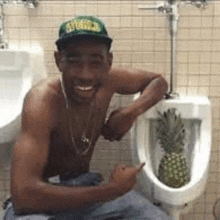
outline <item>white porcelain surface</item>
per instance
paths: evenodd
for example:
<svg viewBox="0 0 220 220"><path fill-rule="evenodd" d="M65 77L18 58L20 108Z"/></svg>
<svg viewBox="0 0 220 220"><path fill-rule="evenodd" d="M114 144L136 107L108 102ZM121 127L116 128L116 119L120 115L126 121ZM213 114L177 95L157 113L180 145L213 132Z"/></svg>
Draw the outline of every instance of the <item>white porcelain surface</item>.
<svg viewBox="0 0 220 220"><path fill-rule="evenodd" d="M43 53L42 49L39 47L34 50L30 48L26 48L22 50L12 49L4 50L0 50L0 118L0 144L1 144L13 141L20 128L20 124L21 112L24 98L26 94L33 85L40 80L46 77L46 70L45 70Z"/></svg>
<svg viewBox="0 0 220 220"><path fill-rule="evenodd" d="M180 96L178 99L163 100L138 118L135 124L131 130L131 147L134 165L144 161L146 164L142 172L139 177L140 184L143 191L153 201L159 201L174 206L180 206L192 201L202 194L206 183L211 152L211 108L210 103L207 97L188 97ZM182 187L177 189L169 187L160 182L157 177L157 172L160 160L163 155L163 151L156 140L155 134L156 120L158 116L157 111L163 112L169 108L176 108L181 114L186 130L186 142L184 148L184 155L186 158L190 170L191 178L189 183Z"/></svg>

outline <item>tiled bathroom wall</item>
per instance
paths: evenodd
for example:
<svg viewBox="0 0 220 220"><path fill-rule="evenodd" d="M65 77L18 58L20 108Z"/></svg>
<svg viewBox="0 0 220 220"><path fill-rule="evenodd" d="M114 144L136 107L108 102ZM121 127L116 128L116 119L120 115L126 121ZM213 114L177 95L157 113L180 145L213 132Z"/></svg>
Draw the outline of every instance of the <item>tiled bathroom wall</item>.
<svg viewBox="0 0 220 220"><path fill-rule="evenodd" d="M110 34L114 39L113 43L114 63L115 66L130 66L143 69L149 71L160 73L169 81L170 64L170 38L168 28L167 20L165 15L154 11L144 11L138 9L138 5L147 5L154 4L158 1L94 1L69 1L61 0L52 1L48 0L46 1L39 1L38 7L34 9L29 9L17 6L5 5L6 25L6 39L9 43L9 47L16 47L21 48L26 45L33 46L36 44L40 44L44 50L45 56L45 64L48 75L52 75L59 74L54 62L53 53L56 48L54 43L57 38L58 27L61 22L76 15L83 14L90 14L99 16L105 21ZM178 93L190 95L203 95L208 96L212 104L212 117L213 121L212 134L212 156L210 164L210 173L205 192L201 197L197 199L193 207L188 214L182 215L181 219L188 220L213 220L212 209L215 201L220 195L220 158L219 160L220 149L219 145L220 139L220 126L219 126L220 114L220 5L219 1L213 1L203 10L190 5L181 5L179 9L178 47L177 50L177 76L176 85ZM107 178L116 162L127 164L132 164L129 146L129 134L126 134L122 141L110 143L101 138L98 144L94 155L92 161L91 169L100 171ZM10 195L9 190L10 185L9 180L9 176L10 166L5 166L0 168L0 204ZM115 95L110 106L110 111L118 107L127 105L131 103L132 97Z"/></svg>

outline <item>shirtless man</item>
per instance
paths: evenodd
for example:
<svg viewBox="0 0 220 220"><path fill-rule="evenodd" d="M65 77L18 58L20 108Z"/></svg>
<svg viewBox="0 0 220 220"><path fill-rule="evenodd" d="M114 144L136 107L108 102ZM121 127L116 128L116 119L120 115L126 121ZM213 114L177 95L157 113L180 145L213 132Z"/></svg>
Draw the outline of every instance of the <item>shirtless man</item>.
<svg viewBox="0 0 220 220"><path fill-rule="evenodd" d="M34 219L38 220L49 219L127 219L170 219L167 215L151 204L145 198L130 190L136 184L135 177L145 164L141 164L136 167L116 164L107 184L98 185L102 181L97 174L89 172L89 166L95 145L100 135L111 141L115 140L119 141L131 127L136 118L162 99L167 89L167 84L161 75L132 69L124 70L113 68L111 70L113 56L110 50L112 39L108 37L104 24L98 18L90 16L80 16L60 25L59 39L56 43L59 49L54 53L57 66L62 74L61 78L49 78L31 89L24 100L22 119L22 129L14 148L11 176L11 187L12 201L7 204L4 219ZM105 123L106 113L111 99L114 94L133 94L141 91L141 95L131 106L114 110ZM48 182L49 178L60 174L60 184Z"/></svg>

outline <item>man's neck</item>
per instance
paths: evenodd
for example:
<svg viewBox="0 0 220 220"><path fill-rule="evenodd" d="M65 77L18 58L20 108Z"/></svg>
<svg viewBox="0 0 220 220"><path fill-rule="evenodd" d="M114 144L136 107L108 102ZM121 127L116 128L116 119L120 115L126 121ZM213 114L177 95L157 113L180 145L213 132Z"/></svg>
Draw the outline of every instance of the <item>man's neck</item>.
<svg viewBox="0 0 220 220"><path fill-rule="evenodd" d="M67 107L71 109L83 109L81 108L89 109L91 107L95 100L95 96L93 99L85 100L80 99L76 98L68 99L65 101L68 103Z"/></svg>

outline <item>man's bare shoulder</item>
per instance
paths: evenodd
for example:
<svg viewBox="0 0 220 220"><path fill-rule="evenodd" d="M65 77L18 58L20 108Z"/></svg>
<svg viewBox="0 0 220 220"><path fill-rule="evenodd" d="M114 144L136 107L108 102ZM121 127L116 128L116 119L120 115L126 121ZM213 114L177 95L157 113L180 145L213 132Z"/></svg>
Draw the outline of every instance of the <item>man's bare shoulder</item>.
<svg viewBox="0 0 220 220"><path fill-rule="evenodd" d="M48 111L48 115L49 114L55 113L62 99L62 91L61 89L59 77L50 77L45 80L40 82L33 87L27 94L24 100L23 111L24 113L28 113L28 115L45 115Z"/></svg>
<svg viewBox="0 0 220 220"><path fill-rule="evenodd" d="M49 77L44 80L41 81L34 86L33 86L29 92L29 94L36 95L42 98L43 97L56 96L60 96L63 94L61 93L60 78L57 76L53 76L55 77Z"/></svg>
<svg viewBox="0 0 220 220"><path fill-rule="evenodd" d="M33 87L31 89L27 94L25 99L32 99L37 101L41 101L45 100L49 102L53 100L53 99L60 98L62 95L60 83L59 77L48 77L48 78L38 83Z"/></svg>

